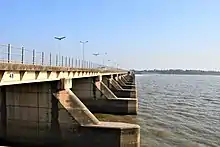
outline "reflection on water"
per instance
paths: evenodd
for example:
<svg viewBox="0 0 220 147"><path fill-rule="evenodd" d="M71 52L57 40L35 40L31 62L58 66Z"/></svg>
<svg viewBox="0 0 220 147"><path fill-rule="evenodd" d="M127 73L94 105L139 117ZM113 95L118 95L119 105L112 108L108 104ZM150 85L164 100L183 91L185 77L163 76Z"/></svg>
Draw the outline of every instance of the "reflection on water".
<svg viewBox="0 0 220 147"><path fill-rule="evenodd" d="M200 76L178 75L150 75L135 76L137 84L139 101L139 112L137 116L125 116L103 115L98 115L102 120L130 122L139 124L141 127L141 147L212 147L216 147L220 146L220 77L216 76Z"/></svg>

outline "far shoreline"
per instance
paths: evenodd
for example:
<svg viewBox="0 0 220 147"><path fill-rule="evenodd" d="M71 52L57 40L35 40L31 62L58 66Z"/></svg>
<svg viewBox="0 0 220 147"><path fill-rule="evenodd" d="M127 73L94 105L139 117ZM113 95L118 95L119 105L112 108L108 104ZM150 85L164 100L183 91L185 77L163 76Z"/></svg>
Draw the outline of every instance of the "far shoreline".
<svg viewBox="0 0 220 147"><path fill-rule="evenodd" d="M147 70L139 71L133 70L134 74L142 75L153 74L169 75L202 75L200 76L204 75L219 76L220 76L220 72L218 71L210 71L194 70Z"/></svg>
<svg viewBox="0 0 220 147"><path fill-rule="evenodd" d="M220 73L219 75L217 74L168 74L154 73L145 73L139 74L141 73L135 73L135 75L184 75L188 76L186 75L190 76L194 76L192 75L199 76L220 76Z"/></svg>

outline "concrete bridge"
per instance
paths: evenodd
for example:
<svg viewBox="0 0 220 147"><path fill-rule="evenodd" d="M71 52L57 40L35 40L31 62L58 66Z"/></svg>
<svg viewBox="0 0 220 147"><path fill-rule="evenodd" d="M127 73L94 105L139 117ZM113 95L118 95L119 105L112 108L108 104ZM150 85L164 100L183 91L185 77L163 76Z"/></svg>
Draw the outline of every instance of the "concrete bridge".
<svg viewBox="0 0 220 147"><path fill-rule="evenodd" d="M135 76L127 71L114 68L108 68L102 69L98 68L84 67L78 68L70 66L60 66L28 64L5 62L0 62L0 119L1 123L0 128L0 138L15 143L23 143L31 145L45 145L57 144L67 146L72 146L83 147L87 146L110 147L140 147L140 127L134 124L114 122L103 122L98 120L92 113L130 114L137 114L138 108L138 102L135 84Z"/></svg>

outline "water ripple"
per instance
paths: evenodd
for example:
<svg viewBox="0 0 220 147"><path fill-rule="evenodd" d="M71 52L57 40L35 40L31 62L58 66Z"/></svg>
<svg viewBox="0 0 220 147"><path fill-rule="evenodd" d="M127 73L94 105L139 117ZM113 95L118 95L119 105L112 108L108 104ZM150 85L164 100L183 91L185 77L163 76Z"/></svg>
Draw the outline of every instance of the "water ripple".
<svg viewBox="0 0 220 147"><path fill-rule="evenodd" d="M139 112L137 117L139 125L141 126L141 146L144 147L211 147L216 147L220 146L220 77L214 76L190 76L162 75L158 76L154 75L146 76L136 76L139 99Z"/></svg>

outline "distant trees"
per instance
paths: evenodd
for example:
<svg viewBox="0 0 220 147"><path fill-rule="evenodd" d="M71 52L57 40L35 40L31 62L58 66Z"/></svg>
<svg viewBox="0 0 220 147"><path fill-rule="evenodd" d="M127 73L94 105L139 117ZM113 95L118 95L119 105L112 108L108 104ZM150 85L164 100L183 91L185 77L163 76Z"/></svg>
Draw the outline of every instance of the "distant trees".
<svg viewBox="0 0 220 147"><path fill-rule="evenodd" d="M187 70L175 69L163 70L159 70L156 69L152 70L143 70L137 71L139 70L133 70L135 74L151 74L149 73L154 74L182 74L197 75L220 75L220 72L218 71L211 71L195 70Z"/></svg>

